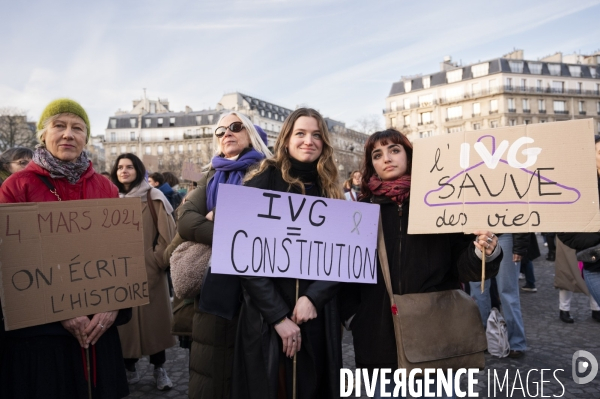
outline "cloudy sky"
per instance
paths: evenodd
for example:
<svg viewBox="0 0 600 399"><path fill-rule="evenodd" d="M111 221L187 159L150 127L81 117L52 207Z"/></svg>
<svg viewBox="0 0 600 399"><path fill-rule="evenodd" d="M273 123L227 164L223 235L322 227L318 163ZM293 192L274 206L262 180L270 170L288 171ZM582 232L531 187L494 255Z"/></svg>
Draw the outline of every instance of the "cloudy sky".
<svg viewBox="0 0 600 399"><path fill-rule="evenodd" d="M35 121L49 100L65 96L79 101L90 114L93 135L103 133L109 118L119 108L129 110L133 99L140 98L145 87L150 98L168 98L172 110L181 111L187 104L195 110L214 107L224 93L239 91L292 109L301 104L317 108L325 115L353 125L358 118L374 114L381 116L384 101L393 82L406 75L436 72L444 55L466 64L498 57L516 48L524 49L526 59L536 59L556 52L589 54L600 49L600 0L409 1L275 0L116 1L74 2L60 0L9 2L2 3L2 22L0 26L0 106L19 107Z"/></svg>

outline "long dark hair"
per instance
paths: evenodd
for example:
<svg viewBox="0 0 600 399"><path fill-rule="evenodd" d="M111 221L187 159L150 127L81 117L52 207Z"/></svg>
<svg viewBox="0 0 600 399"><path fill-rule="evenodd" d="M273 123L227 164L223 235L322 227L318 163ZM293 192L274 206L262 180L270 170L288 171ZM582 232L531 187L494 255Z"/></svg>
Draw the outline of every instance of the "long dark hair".
<svg viewBox="0 0 600 399"><path fill-rule="evenodd" d="M15 147L7 150L3 152L0 156L0 167L6 171L10 173L10 169L8 166L10 163L23 158L32 159L33 157L33 152L31 149L23 147Z"/></svg>
<svg viewBox="0 0 600 399"><path fill-rule="evenodd" d="M401 145L404 149L406 153L407 163L407 167L406 174L410 175L412 171L413 147L409 140L401 133L395 129L390 128L383 131L375 132L368 138L366 144L365 142L364 160L361 171L362 175L361 182L361 198L371 197L372 193L368 186L368 183L372 176L376 175L372 160L372 153L376 144L387 145L389 142Z"/></svg>
<svg viewBox="0 0 600 399"><path fill-rule="evenodd" d="M146 171L145 167L142 161L135 155L131 153L126 153L118 156L115 161L110 173L110 177L111 181L115 184L121 193L127 193L137 186L145 179ZM136 176L135 180L131 183L128 190L126 190L123 184L119 181L117 176L118 164L121 159L127 159L131 160L133 165L136 172Z"/></svg>

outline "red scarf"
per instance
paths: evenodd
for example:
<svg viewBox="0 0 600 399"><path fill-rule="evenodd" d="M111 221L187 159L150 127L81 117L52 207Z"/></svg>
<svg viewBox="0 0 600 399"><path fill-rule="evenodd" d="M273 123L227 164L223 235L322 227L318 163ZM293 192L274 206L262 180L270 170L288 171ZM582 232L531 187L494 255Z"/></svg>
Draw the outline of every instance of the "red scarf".
<svg viewBox="0 0 600 399"><path fill-rule="evenodd" d="M410 193L411 175L404 175L397 179L392 181L383 181L374 175L369 179L368 186L372 193L377 196L384 195L388 197L399 205L401 205Z"/></svg>

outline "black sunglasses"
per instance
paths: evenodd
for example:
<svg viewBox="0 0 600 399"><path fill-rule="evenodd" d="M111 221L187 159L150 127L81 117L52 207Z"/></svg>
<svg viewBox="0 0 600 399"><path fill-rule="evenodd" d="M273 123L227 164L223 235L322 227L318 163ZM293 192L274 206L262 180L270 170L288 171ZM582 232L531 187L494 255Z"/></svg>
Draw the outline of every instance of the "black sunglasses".
<svg viewBox="0 0 600 399"><path fill-rule="evenodd" d="M244 128L244 127L242 122L233 122L227 127L221 126L215 129L215 136L219 138L223 137L228 129L232 132L235 133L241 132Z"/></svg>

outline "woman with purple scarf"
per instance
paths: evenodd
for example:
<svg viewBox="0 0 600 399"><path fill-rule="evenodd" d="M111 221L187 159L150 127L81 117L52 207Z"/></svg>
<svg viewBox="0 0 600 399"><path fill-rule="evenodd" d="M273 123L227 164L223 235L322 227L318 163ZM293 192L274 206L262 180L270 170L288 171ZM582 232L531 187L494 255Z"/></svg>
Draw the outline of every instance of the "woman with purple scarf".
<svg viewBox="0 0 600 399"><path fill-rule="evenodd" d="M190 365L189 398L230 398L230 383L233 364L233 351L237 327L239 310L242 302L239 278L234 276L212 274L209 268L203 283L201 292L195 302L196 311L193 322L192 345L190 352ZM191 193L186 202L179 208L178 233L185 240L212 245L214 222L216 215L219 183L241 185L247 171L266 157L271 157L271 153L257 129L246 116L234 111L223 115L218 122L213 141L216 154L198 183L198 188Z"/></svg>

